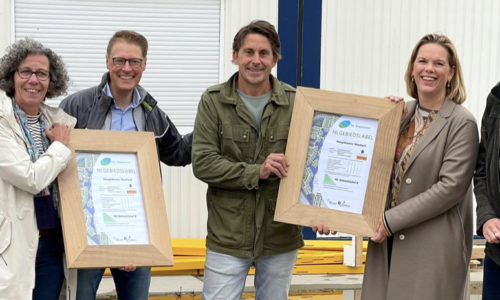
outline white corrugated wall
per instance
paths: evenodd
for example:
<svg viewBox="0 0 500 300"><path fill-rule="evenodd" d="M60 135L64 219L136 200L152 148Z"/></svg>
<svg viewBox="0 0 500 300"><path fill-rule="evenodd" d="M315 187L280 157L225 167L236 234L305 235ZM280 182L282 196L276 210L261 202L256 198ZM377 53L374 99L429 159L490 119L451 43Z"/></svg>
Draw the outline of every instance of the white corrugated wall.
<svg viewBox="0 0 500 300"><path fill-rule="evenodd" d="M500 11L500 0L484 0L480 1L470 0L383 0L376 1L356 0L323 0L323 31L321 81L321 88L331 90L382 97L386 95L399 95L408 98L403 78L412 49L418 40L425 34L435 32L446 34L455 43L462 66L468 98L464 105L480 120L484 109L486 97L490 90L500 79L500 19L498 15Z"/></svg>

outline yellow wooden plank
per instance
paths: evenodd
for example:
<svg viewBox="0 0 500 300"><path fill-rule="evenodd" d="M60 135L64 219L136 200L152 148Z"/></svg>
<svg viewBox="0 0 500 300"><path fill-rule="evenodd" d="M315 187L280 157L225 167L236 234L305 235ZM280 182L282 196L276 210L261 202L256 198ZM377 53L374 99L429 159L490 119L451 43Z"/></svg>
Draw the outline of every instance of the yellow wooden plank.
<svg viewBox="0 0 500 300"><path fill-rule="evenodd" d="M206 255L205 239L178 239L172 239L172 246L174 255ZM312 250L343 251L343 245L346 244L350 245L352 241L346 240L305 240L305 246L300 250ZM367 245L367 241L363 241L363 250L366 251Z"/></svg>
<svg viewBox="0 0 500 300"><path fill-rule="evenodd" d="M338 251L318 250L302 250L302 249L298 251L298 255L299 257L302 256L306 257L307 256L316 256L320 257L336 255L343 255L343 251Z"/></svg>
<svg viewBox="0 0 500 300"><path fill-rule="evenodd" d="M307 250L318 250L339 251L343 251L343 248L344 244L352 245L352 241L344 240L304 240L305 244L303 248L300 249ZM363 241L363 251L366 251L368 243L367 241Z"/></svg>
<svg viewBox="0 0 500 300"><path fill-rule="evenodd" d="M303 265L322 264L339 264L343 262L343 255L341 254L335 254L337 255L316 256L300 256L297 258L296 265Z"/></svg>
<svg viewBox="0 0 500 300"><path fill-rule="evenodd" d="M315 250L303 249L299 249L298 252L299 255L303 254L316 255L330 254L339 253L343 253L343 250Z"/></svg>
<svg viewBox="0 0 500 300"><path fill-rule="evenodd" d="M363 267L355 268L344 266L341 262L343 261L336 258L320 258L313 261L309 261L305 260L301 263L296 264L294 268L294 274L333 274L350 273L354 274L361 273ZM173 267L152 267L151 271L153 276L160 275L202 275L204 270L204 263L202 262L191 261L177 264ZM111 274L107 268L104 275L110 276ZM254 269L250 268L249 274L254 274Z"/></svg>
<svg viewBox="0 0 500 300"><path fill-rule="evenodd" d="M343 244L351 244L351 241L337 240L306 240L306 246L300 249L294 272L296 274L355 273L362 273L362 267L358 268L347 267L342 265L343 259ZM203 274L206 250L205 245L205 239L172 239L172 243L174 250L174 266L170 267L152 267L152 275L198 275ZM106 268L105 275L111 275L110 270ZM366 260L366 253L363 253L363 260ZM253 274L254 270L252 269L249 274ZM364 242L364 248L366 248L366 242ZM477 252L481 251L478 248Z"/></svg>
<svg viewBox="0 0 500 300"><path fill-rule="evenodd" d="M329 252L318 252L317 254L313 253L299 254L297 258L296 265L324 264L343 264L343 252L337 252L331 251ZM362 258L362 262L366 261L366 252L364 252Z"/></svg>
<svg viewBox="0 0 500 300"><path fill-rule="evenodd" d="M206 255L205 239L183 239L177 238L175 239L171 239L173 251L174 255Z"/></svg>
<svg viewBox="0 0 500 300"><path fill-rule="evenodd" d="M168 267L154 267L154 269L159 270L167 270L165 271L172 270L176 270L197 269L203 269L204 267L205 261L205 257L203 256L174 256L174 266Z"/></svg>
<svg viewBox="0 0 500 300"><path fill-rule="evenodd" d="M343 254L336 252L326 253L328 252L318 252L316 255L312 254L302 254L298 257L294 271L294 274L312 274L335 273L359 273L355 268L347 267L342 265L343 259ZM152 275L199 275L203 274L205 260L205 256L174 256L174 266L170 267L152 267ZM103 274L110 276L111 274L108 267ZM254 274L254 270L252 268L248 274ZM365 253L363 256L363 262L367 258Z"/></svg>

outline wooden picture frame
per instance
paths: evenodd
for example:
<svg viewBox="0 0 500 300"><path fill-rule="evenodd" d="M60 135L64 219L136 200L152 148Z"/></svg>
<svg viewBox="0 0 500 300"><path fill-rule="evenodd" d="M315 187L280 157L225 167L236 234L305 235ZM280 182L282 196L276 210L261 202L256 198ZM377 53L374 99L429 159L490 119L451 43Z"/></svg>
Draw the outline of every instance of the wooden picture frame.
<svg viewBox="0 0 500 300"><path fill-rule="evenodd" d="M336 231L357 235L374 236L385 206L399 130L403 107L403 102L395 103L385 99L315 89L302 87L298 87L293 111L285 156L289 162L288 176L281 180L275 212L274 220L287 223L308 226L323 224ZM312 129L315 112L320 112L337 116L355 117L368 120L376 120L376 136L373 143L373 153L365 190L362 205L358 213L300 203L303 181Z"/></svg>
<svg viewBox="0 0 500 300"><path fill-rule="evenodd" d="M63 230L67 267L74 268L122 267L131 264L138 266L171 266L174 262L160 172L160 168L154 135L150 132L142 132L72 129L70 139L70 147L73 157L67 168L58 176L58 183L60 199L61 219ZM78 153L114 154L119 155L125 154L136 158L137 164L139 183L139 194L142 193L143 205L143 214L145 221L148 242L143 244L103 244L89 245L85 216L76 157ZM102 159L101 165L110 164L110 159ZM113 183L119 188L121 183ZM128 191L133 194L135 190ZM94 196L90 197L94 201ZM108 197L113 201L113 197Z"/></svg>

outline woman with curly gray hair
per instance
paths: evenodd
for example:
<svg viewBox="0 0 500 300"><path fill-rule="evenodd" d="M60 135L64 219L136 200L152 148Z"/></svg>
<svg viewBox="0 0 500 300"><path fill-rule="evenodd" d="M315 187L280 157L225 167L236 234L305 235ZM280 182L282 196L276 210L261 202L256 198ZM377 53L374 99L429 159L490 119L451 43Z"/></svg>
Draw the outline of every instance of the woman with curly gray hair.
<svg viewBox="0 0 500 300"><path fill-rule="evenodd" d="M5 93L0 93L0 294L0 299L58 299L64 277L63 260L63 243L60 223L57 209L58 203L57 188L53 181L71 160L71 152L68 147L70 128L75 126L76 120L59 109L47 106L43 103L46 97L53 97L65 93L68 81L68 76L61 58L51 50L35 40L27 38L18 41L8 47L6 53L0 60L0 87Z"/></svg>

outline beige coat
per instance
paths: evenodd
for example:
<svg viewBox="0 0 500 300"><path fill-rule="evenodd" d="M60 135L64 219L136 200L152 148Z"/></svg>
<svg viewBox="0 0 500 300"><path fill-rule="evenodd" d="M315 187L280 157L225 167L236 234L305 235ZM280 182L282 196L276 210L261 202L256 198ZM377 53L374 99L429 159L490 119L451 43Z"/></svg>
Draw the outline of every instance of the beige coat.
<svg viewBox="0 0 500 300"><path fill-rule="evenodd" d="M395 300L399 299L412 300L452 300L469 299L464 296L468 280L468 267L472 246L472 196L470 187L478 149L478 130L473 116L463 107L446 99L437 115L411 155L407 170L402 180L398 205L394 208L386 211L387 222L394 234L390 273L388 268L387 241L380 244L369 242L362 296L362 300ZM408 104L408 114L402 124L407 124L414 112L416 103L413 101Z"/></svg>
<svg viewBox="0 0 500 300"><path fill-rule="evenodd" d="M11 100L2 93L0 97L0 256L0 299L18 300L31 299L35 275L35 261L39 235L35 217L33 196L51 183L66 166L71 158L71 151L61 143L57 142L52 143L48 149L36 162L32 163L26 148L23 131L17 123L13 114ZM48 127L55 122L63 123L71 126L75 126L76 120L59 109L49 107L42 104L41 109Z"/></svg>

